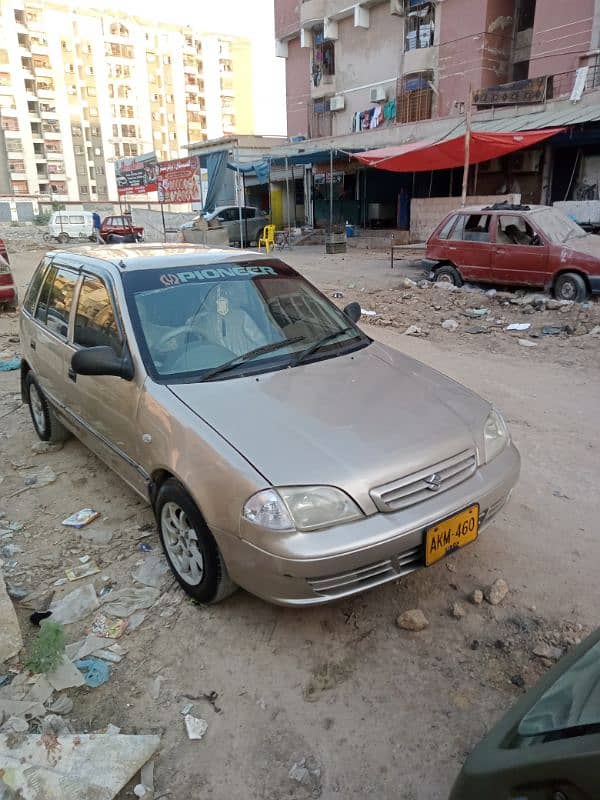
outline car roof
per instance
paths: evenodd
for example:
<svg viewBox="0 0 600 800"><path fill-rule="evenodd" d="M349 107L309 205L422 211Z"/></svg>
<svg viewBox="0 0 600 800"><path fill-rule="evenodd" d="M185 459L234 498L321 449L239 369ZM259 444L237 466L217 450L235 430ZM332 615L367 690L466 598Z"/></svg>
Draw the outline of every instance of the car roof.
<svg viewBox="0 0 600 800"><path fill-rule="evenodd" d="M154 243L140 244L106 245L88 245L62 251L58 250L52 251L53 257L59 257L66 262L72 262L82 256L105 265L109 264L124 270L130 270L154 268L166 269L173 268L190 268L226 262L238 262L242 260L266 260L266 255L254 251L229 248L212 248L204 245L176 243L170 244Z"/></svg>
<svg viewBox="0 0 600 800"><path fill-rule="evenodd" d="M510 213L529 214L551 208L548 206L527 204L526 207L521 207L508 205L504 208L492 208L492 202L484 205L478 205L459 207L448 213L454 214L459 213L473 214L480 213L494 213L501 214Z"/></svg>

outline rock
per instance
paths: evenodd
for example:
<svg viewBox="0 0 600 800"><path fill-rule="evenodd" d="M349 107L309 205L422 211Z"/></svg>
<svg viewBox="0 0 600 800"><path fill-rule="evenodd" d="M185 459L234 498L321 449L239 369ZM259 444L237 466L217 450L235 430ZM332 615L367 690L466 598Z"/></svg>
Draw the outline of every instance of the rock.
<svg viewBox="0 0 600 800"><path fill-rule="evenodd" d="M518 344L523 347L529 347L527 348L535 347L538 345L536 343L526 339L518 339Z"/></svg>
<svg viewBox="0 0 600 800"><path fill-rule="evenodd" d="M451 615L456 619L462 619L466 614L464 607L460 603L456 602L452 605Z"/></svg>
<svg viewBox="0 0 600 800"><path fill-rule="evenodd" d="M4 580L0 570L0 664L19 653L23 645L23 642L18 621L13 604L7 592Z"/></svg>
<svg viewBox="0 0 600 800"><path fill-rule="evenodd" d="M553 646L546 643L542 642L533 649L533 654L543 659L547 659L555 661L561 658L564 652L562 648Z"/></svg>
<svg viewBox="0 0 600 800"><path fill-rule="evenodd" d="M396 618L396 623L399 628L410 631L418 632L423 630L429 626L429 621L420 609L412 609L404 612Z"/></svg>
<svg viewBox="0 0 600 800"><path fill-rule="evenodd" d="M449 331L455 331L459 327L459 323L453 319L448 319L441 323L442 328Z"/></svg>
<svg viewBox="0 0 600 800"><path fill-rule="evenodd" d="M587 335L591 337L600 338L600 325L597 325L590 330Z"/></svg>
<svg viewBox="0 0 600 800"><path fill-rule="evenodd" d="M404 277L401 282L400 284L400 288L411 289L411 288L415 288L417 287L417 283L411 279L407 277Z"/></svg>
<svg viewBox="0 0 600 800"><path fill-rule="evenodd" d="M510 681L512 684L519 688L524 688L525 684L525 681L522 675L518 674L511 676Z"/></svg>
<svg viewBox="0 0 600 800"><path fill-rule="evenodd" d="M404 331L404 335L410 336L414 336L419 337L427 335L421 328L415 325L411 325Z"/></svg>
<svg viewBox="0 0 600 800"><path fill-rule="evenodd" d="M316 798L321 795L321 787L320 783L321 773L321 767L319 762L314 758L302 758L292 764L288 774L290 779L305 786L311 792L312 796Z"/></svg>
<svg viewBox="0 0 600 800"><path fill-rule="evenodd" d="M495 289L491 289L487 291L486 290L485 294L488 298L492 298L496 297L497 293L497 290Z"/></svg>
<svg viewBox="0 0 600 800"><path fill-rule="evenodd" d="M571 310L569 306L563 306L559 309L559 313L567 313Z"/></svg>
<svg viewBox="0 0 600 800"><path fill-rule="evenodd" d="M484 597L482 590L476 588L472 593L470 599L472 603L476 605L480 605L483 601Z"/></svg>
<svg viewBox="0 0 600 800"><path fill-rule="evenodd" d="M470 649L474 651L478 650L480 646L480 641L476 639L472 640L472 641L470 645Z"/></svg>
<svg viewBox="0 0 600 800"><path fill-rule="evenodd" d="M484 326L473 326L466 329L466 333L475 335L478 334L483 334L488 333L490 329Z"/></svg>
<svg viewBox="0 0 600 800"><path fill-rule="evenodd" d="M44 454L57 452L63 449L63 443L59 442L57 443L53 443L42 441L34 443L31 447L31 451L36 454Z"/></svg>
<svg viewBox="0 0 600 800"><path fill-rule="evenodd" d="M449 291L460 291L458 287L453 284L448 282L443 281L441 282L436 282L433 284L434 288Z"/></svg>
<svg viewBox="0 0 600 800"><path fill-rule="evenodd" d="M498 578L494 582L485 592L485 599L492 605L497 605L503 601L509 592L509 588L506 582L502 578Z"/></svg>
<svg viewBox="0 0 600 800"><path fill-rule="evenodd" d="M546 299L546 309L549 310L557 310L561 308L562 304L562 302L558 300L550 298Z"/></svg>

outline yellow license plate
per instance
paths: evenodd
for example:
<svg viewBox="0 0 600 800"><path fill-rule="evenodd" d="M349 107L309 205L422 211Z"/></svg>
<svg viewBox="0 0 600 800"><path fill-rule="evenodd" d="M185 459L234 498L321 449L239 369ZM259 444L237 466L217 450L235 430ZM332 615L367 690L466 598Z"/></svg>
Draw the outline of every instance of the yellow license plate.
<svg viewBox="0 0 600 800"><path fill-rule="evenodd" d="M479 515L479 504L474 504L468 508L427 529L425 538L426 550L426 566L430 566L452 552L474 541L478 537Z"/></svg>

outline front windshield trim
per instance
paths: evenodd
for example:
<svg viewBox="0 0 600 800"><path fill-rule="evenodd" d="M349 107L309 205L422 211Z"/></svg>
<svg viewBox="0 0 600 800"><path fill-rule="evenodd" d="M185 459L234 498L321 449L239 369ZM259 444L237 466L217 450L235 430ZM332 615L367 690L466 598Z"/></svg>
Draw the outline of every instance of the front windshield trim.
<svg viewBox="0 0 600 800"><path fill-rule="evenodd" d="M312 326L310 336L316 339L340 325L340 337L343 330L350 329L346 336L320 348L307 359L305 363L329 359L367 346L373 341L344 315L342 311L311 283L279 259L233 260L198 266L196 270L222 273L241 271L240 268L248 270L250 280L261 278L258 282L285 279L294 279L308 287L306 297L313 297L321 306L323 318L318 324L323 326L322 333L313 329L316 322L312 315L307 318ZM155 383L164 385L202 382L203 376L220 366L219 362L199 369L187 369L173 373L161 372L150 351L144 326L149 321L142 323L136 295L150 293L156 290L168 289L169 281L165 280L170 273L187 274L173 267L165 269L150 268L123 273L123 282L128 310L136 341L143 362L149 376ZM309 344L309 340L285 353L274 353L268 357L260 357L233 366L221 375L217 375L206 382L214 382L279 370L293 366L294 359ZM216 287L219 281L206 279L204 283L213 283ZM174 329L178 326L173 322L168 322ZM277 294L264 296L277 299ZM157 284L157 279L161 279L162 286ZM286 332L281 327L281 336Z"/></svg>

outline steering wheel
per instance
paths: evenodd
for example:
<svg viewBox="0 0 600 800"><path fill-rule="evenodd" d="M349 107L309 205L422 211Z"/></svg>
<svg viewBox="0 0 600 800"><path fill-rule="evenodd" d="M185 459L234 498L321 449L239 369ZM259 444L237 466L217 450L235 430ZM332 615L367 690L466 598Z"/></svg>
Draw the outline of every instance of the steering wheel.
<svg viewBox="0 0 600 800"><path fill-rule="evenodd" d="M157 344L157 348L161 350L173 339L180 337L178 336L186 335L186 344L188 339L192 337L197 340L202 341L206 339L205 335L190 325L183 325L172 330L163 336Z"/></svg>

